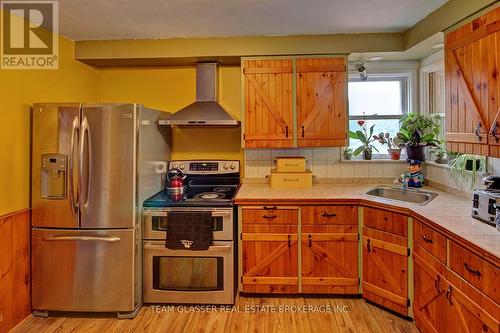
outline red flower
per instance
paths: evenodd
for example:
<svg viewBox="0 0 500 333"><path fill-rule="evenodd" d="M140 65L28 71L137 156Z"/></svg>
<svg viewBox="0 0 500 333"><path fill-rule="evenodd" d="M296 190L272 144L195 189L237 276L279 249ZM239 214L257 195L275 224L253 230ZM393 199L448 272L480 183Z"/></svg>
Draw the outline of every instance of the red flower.
<svg viewBox="0 0 500 333"><path fill-rule="evenodd" d="M364 120L358 120L357 122L359 126L363 126L365 122Z"/></svg>

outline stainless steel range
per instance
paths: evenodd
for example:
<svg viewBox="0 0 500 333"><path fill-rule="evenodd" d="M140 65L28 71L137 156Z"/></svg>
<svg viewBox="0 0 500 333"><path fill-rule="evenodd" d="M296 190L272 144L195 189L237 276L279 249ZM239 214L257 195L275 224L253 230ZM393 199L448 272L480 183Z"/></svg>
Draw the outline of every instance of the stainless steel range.
<svg viewBox="0 0 500 333"><path fill-rule="evenodd" d="M235 286L235 234L236 211L232 201L240 184L239 161L196 160L194 161L173 161L169 163L169 170L180 170L185 176L185 187L181 196L168 190L166 185L164 190L146 200L143 209L143 246L144 250L143 297L145 303L230 304L234 304ZM207 250L171 249L166 247L166 239L169 228L169 216L181 216L186 213L185 223L190 224L197 215L209 216L211 220L212 241Z"/></svg>

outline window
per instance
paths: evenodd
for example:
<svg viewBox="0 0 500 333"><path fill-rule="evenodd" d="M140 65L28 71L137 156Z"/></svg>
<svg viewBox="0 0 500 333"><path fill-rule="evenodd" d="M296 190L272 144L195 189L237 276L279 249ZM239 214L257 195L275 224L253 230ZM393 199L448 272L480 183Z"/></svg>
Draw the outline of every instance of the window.
<svg viewBox="0 0 500 333"><path fill-rule="evenodd" d="M426 77L427 83L427 110L430 115L436 114L441 117L441 128L440 139L444 141L445 113L445 81L443 68L434 72L429 72Z"/></svg>
<svg viewBox="0 0 500 333"><path fill-rule="evenodd" d="M373 135L382 132L389 132L392 138L396 135L399 130L399 122L403 115L407 114L409 109L408 79L407 75L378 75L371 74L366 81L361 81L357 75L350 77L348 86L349 102L349 129L352 131L360 130L360 126L356 123L360 120L365 120L368 129L375 124ZM373 151L374 157L387 157L387 146L382 146L377 141L372 144L378 151ZM357 148L360 144L359 140L350 139L349 146L353 149Z"/></svg>

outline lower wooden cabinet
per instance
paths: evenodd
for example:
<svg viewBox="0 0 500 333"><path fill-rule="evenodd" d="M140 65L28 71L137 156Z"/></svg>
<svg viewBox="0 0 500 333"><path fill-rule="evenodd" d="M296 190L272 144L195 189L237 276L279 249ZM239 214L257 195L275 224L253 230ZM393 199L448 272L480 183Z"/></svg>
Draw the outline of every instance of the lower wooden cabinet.
<svg viewBox="0 0 500 333"><path fill-rule="evenodd" d="M274 224L272 221L265 224L252 224L244 223L241 237L242 241L242 270L241 283L243 292L262 293L298 293L298 242L297 225L289 224Z"/></svg>
<svg viewBox="0 0 500 333"><path fill-rule="evenodd" d="M499 332L500 328L500 318L487 312L468 296L466 292L452 283L447 279L447 275L453 274L445 268L440 269L440 273L434 268L440 264L431 264L432 258L423 258L414 253L413 257L414 263L414 288L415 298L413 306L414 318L417 327L423 332L435 332L439 333L456 332ZM496 312L498 315L498 306L496 306Z"/></svg>
<svg viewBox="0 0 500 333"><path fill-rule="evenodd" d="M408 315L408 308L409 304L408 295L408 255L407 238L370 228L364 227L362 247L363 262L362 285L364 298L383 306L403 315Z"/></svg>
<svg viewBox="0 0 500 333"><path fill-rule="evenodd" d="M301 260L302 270L302 293L349 294L357 294L359 282L358 275L358 237L357 226L343 226L331 225L309 226L302 226L302 237L301 248L302 256Z"/></svg>

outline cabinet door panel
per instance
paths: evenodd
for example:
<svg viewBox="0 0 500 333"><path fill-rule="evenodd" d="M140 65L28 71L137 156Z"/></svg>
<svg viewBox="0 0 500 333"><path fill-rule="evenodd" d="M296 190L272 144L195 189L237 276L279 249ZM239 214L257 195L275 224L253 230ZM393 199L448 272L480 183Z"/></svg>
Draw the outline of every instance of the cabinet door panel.
<svg viewBox="0 0 500 333"><path fill-rule="evenodd" d="M406 238L370 229L365 227L363 230L363 285L363 297L374 302L406 316L408 313L407 305L408 295L408 261L407 246L403 244Z"/></svg>
<svg viewBox="0 0 500 333"><path fill-rule="evenodd" d="M345 233L309 232L312 227L303 227L302 240L302 292L307 293L353 294L358 294L358 233Z"/></svg>
<svg viewBox="0 0 500 333"><path fill-rule="evenodd" d="M346 97L346 74L344 58L309 58L305 59L297 59L297 113L298 145L303 147L312 146L345 146L347 142L347 122Z"/></svg>
<svg viewBox="0 0 500 333"><path fill-rule="evenodd" d="M289 226L281 226L282 230L277 226L272 226L270 230L264 230L262 225L258 225L252 232L247 232L243 229L242 240L242 265L243 269L242 280L242 292L265 293L298 293L298 253L297 228ZM246 225L246 230L253 230L250 226Z"/></svg>
<svg viewBox="0 0 500 333"><path fill-rule="evenodd" d="M291 147L293 143L292 108L292 76L293 68L291 59L269 59L267 60L247 60L243 61L243 68L245 92L245 147Z"/></svg>

